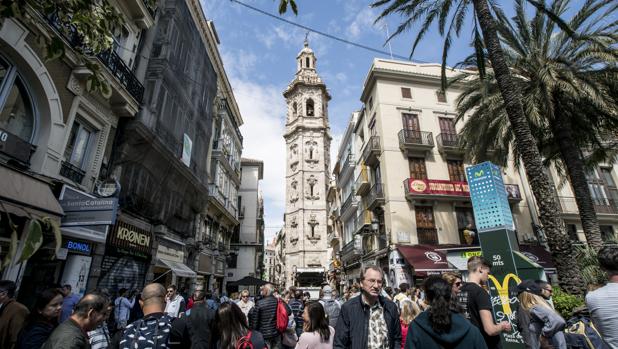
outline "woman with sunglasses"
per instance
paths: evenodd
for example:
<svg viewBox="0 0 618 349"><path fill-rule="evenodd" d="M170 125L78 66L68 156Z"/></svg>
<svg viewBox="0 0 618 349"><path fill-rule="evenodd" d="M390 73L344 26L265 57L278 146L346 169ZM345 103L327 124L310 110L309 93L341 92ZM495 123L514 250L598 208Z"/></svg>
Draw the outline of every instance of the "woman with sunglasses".
<svg viewBox="0 0 618 349"><path fill-rule="evenodd" d="M237 304L248 319L248 317L249 311L255 306L254 302L249 299L249 291L245 289L241 293L241 297Z"/></svg>

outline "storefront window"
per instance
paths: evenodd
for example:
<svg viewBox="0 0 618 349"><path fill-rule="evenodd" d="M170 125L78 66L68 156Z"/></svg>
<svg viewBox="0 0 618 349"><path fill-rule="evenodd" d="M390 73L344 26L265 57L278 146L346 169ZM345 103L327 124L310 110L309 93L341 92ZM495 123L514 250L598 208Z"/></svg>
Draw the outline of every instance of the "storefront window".
<svg viewBox="0 0 618 349"><path fill-rule="evenodd" d="M34 132L35 126L35 115L31 98L21 77L18 73L16 68L0 58L0 127L26 141L31 143Z"/></svg>

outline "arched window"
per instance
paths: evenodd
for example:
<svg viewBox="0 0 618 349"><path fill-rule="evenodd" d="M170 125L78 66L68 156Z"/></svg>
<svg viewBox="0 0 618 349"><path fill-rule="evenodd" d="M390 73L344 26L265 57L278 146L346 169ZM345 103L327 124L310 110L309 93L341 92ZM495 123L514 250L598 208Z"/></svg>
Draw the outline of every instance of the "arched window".
<svg viewBox="0 0 618 349"><path fill-rule="evenodd" d="M308 99L306 102L306 115L309 116L314 116L314 103L312 99Z"/></svg>
<svg viewBox="0 0 618 349"><path fill-rule="evenodd" d="M309 68L310 68L310 58L308 57L306 57L306 67Z"/></svg>
<svg viewBox="0 0 618 349"><path fill-rule="evenodd" d="M36 119L32 100L23 80L17 71L16 67L10 64L0 57L0 128L32 144L36 123Z"/></svg>
<svg viewBox="0 0 618 349"><path fill-rule="evenodd" d="M298 107L296 102L294 102L292 106L293 112L293 116L296 117L298 112Z"/></svg>

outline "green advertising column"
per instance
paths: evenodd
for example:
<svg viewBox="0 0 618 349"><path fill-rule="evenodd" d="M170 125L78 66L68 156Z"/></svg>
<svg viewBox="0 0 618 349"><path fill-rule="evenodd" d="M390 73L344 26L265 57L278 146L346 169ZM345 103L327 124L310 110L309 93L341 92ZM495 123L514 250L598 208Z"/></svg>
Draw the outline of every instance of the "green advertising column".
<svg viewBox="0 0 618 349"><path fill-rule="evenodd" d="M509 321L513 329L511 333L502 333L503 348L524 348L523 339L516 323L516 314L518 306L516 287L519 282L524 279L540 279L543 269L520 254L506 192L499 167L489 162L485 162L466 169L476 224L483 257L492 265L488 285L491 297L495 322Z"/></svg>

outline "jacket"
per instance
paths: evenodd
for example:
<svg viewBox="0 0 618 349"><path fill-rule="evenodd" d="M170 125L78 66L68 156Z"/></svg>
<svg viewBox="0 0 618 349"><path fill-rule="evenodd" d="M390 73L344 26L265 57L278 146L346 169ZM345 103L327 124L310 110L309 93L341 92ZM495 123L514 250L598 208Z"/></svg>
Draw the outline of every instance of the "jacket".
<svg viewBox="0 0 618 349"><path fill-rule="evenodd" d="M19 332L23 328L26 318L29 313L28 309L20 303L14 300L10 300L0 308L0 348L5 349L13 349L17 341Z"/></svg>
<svg viewBox="0 0 618 349"><path fill-rule="evenodd" d="M408 329L407 339L404 348L407 349L440 349L444 348L455 349L467 349L471 348L478 349L487 349L487 346L479 330L460 315L455 313L451 313L451 328L449 332L439 334L434 331L429 320L429 315L428 311L424 311L415 318L410 325Z"/></svg>
<svg viewBox="0 0 618 349"><path fill-rule="evenodd" d="M530 322L528 326L529 332L530 334L528 338L531 349L537 349L541 347L540 337L541 335L549 339L552 346L556 349L566 349L567 347L563 330L564 330L566 324L564 319L556 312L548 307L540 305L535 305L530 310Z"/></svg>
<svg viewBox="0 0 618 349"><path fill-rule="evenodd" d="M28 325L20 332L17 343L15 347L17 349L40 349L44 342L49 338L55 327L53 324L46 322L38 321Z"/></svg>
<svg viewBox="0 0 618 349"><path fill-rule="evenodd" d="M266 341L281 335L276 328L277 297L272 296L268 296L258 300L253 310L249 313L252 317L252 321L250 321L252 329L259 331L263 336ZM285 304L288 316L292 313L288 305L284 303Z"/></svg>
<svg viewBox="0 0 618 349"><path fill-rule="evenodd" d="M351 299L342 306L335 329L334 348L345 349L349 348L354 349L367 349L369 327L369 319L370 311L369 306L362 302L362 295ZM389 349L401 349L401 329L398 309L395 303L379 295L378 300L383 307L385 320L388 330Z"/></svg>
<svg viewBox="0 0 618 349"><path fill-rule="evenodd" d="M190 335L191 336L192 348L197 349L206 349L209 347L212 335L211 331L215 315L215 311L207 307L206 303L200 302L202 303L194 303L193 307L190 309L190 313L186 319Z"/></svg>
<svg viewBox="0 0 618 349"><path fill-rule="evenodd" d="M50 336L47 341L43 344L42 349L90 349L89 339L76 322L69 318L55 329Z"/></svg>

